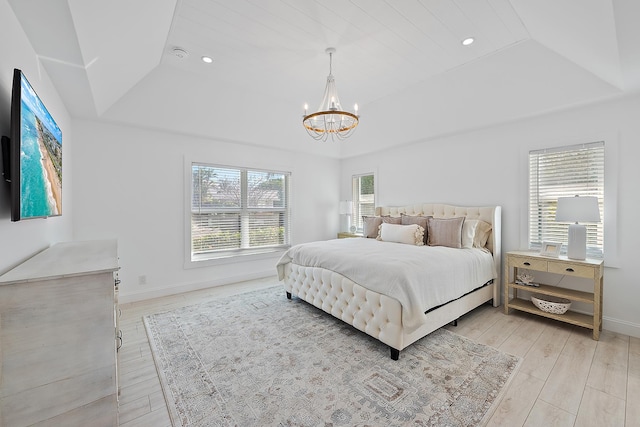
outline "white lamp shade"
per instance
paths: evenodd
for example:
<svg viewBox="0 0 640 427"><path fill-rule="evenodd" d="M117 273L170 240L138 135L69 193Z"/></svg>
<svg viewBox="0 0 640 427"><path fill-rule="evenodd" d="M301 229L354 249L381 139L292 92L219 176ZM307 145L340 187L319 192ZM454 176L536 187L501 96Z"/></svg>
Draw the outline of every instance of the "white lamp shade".
<svg viewBox="0 0 640 427"><path fill-rule="evenodd" d="M352 213L352 202L350 201L341 201L339 207L339 213L342 215L351 215Z"/></svg>
<svg viewBox="0 0 640 427"><path fill-rule="evenodd" d="M584 196L582 197L576 196L574 197L564 197L558 198L556 216L555 220L559 222L582 223L587 222L591 223L600 222L600 215L597 197L589 196Z"/></svg>

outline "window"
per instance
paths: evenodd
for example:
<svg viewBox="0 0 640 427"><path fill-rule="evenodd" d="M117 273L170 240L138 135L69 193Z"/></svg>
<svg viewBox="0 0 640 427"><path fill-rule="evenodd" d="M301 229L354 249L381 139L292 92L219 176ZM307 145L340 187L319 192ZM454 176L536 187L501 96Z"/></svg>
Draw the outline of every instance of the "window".
<svg viewBox="0 0 640 427"><path fill-rule="evenodd" d="M290 222L289 184L290 173L254 170L197 163L191 163L191 260L196 261L240 255L268 252L285 248L290 244L289 232Z"/></svg>
<svg viewBox="0 0 640 427"><path fill-rule="evenodd" d="M602 220L596 224L585 224L587 228L587 257L604 258L604 141L558 148L532 151L529 154L529 248L538 250L544 241L563 242L563 253L566 253L566 245L568 241L568 224L554 222L558 197L587 196L597 196Z"/></svg>
<svg viewBox="0 0 640 427"><path fill-rule="evenodd" d="M363 232L363 223L362 216L371 216L375 215L375 197L374 174L364 174L353 176L352 183L353 217L353 223L359 232Z"/></svg>

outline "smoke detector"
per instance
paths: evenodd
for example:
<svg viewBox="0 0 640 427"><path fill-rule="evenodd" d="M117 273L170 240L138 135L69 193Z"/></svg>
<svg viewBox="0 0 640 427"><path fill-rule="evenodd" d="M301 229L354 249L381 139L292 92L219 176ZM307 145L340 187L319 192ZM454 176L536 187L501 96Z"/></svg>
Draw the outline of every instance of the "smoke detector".
<svg viewBox="0 0 640 427"><path fill-rule="evenodd" d="M189 55L189 53L185 50L181 48L177 47L174 47L171 52L172 52L173 55L180 59L184 59L188 57Z"/></svg>

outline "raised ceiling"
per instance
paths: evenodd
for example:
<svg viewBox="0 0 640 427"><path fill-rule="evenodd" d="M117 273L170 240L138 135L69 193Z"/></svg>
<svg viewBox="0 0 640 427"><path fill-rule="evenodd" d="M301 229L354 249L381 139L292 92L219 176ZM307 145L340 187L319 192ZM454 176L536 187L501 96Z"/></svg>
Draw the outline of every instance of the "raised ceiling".
<svg viewBox="0 0 640 427"><path fill-rule="evenodd" d="M640 88L640 50L635 44L640 38L640 3L636 0L383 0L115 0L109 2L80 0L8 0L72 116L133 125L161 131L345 158L410 142L514 120L634 92ZM343 108L358 102L362 118L354 136L347 141L318 143L307 136L301 125L303 103L308 103L313 110L320 101L329 67L326 47L336 47L333 69ZM467 37L475 37L475 43L465 47L460 42ZM185 58L173 54L177 47L189 53ZM214 58L212 65L201 62L203 54Z"/></svg>

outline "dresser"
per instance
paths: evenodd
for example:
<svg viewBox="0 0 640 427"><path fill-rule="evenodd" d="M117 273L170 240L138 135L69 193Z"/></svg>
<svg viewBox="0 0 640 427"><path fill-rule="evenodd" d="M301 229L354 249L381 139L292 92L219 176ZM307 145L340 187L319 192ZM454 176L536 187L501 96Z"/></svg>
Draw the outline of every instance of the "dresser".
<svg viewBox="0 0 640 427"><path fill-rule="evenodd" d="M115 275L118 269L117 244L115 240L59 243L39 253L0 277L0 425L7 427L34 425L77 426L118 426L117 379L117 353Z"/></svg>
<svg viewBox="0 0 640 427"><path fill-rule="evenodd" d="M602 311L604 268L603 261L594 259L575 260L564 257L554 258L543 256L536 252L524 251L511 251L506 254L504 281L504 310L507 315L510 309L516 309L591 329L593 330L593 339L598 340L602 325ZM593 308L593 314L586 314L569 311L563 314L554 314L543 311L534 306L530 301L518 297L518 291L525 291L538 294L558 297L590 304ZM539 283L539 288L515 283L515 279L521 270L526 270L532 273L539 272L544 272L559 276L564 275L584 279L591 287L591 291L581 291Z"/></svg>

